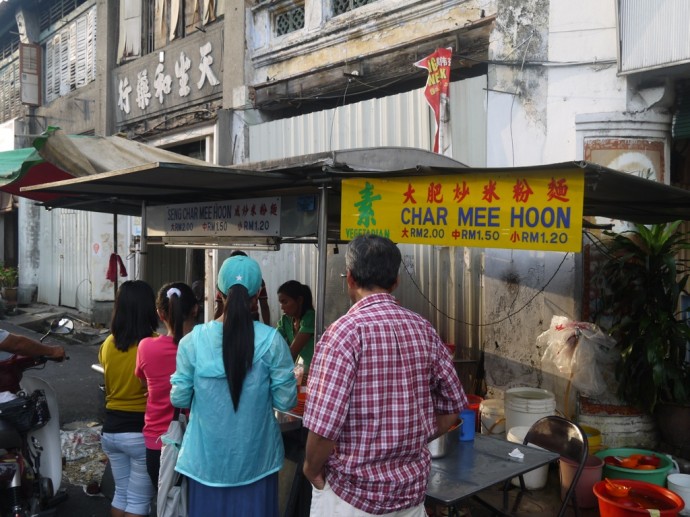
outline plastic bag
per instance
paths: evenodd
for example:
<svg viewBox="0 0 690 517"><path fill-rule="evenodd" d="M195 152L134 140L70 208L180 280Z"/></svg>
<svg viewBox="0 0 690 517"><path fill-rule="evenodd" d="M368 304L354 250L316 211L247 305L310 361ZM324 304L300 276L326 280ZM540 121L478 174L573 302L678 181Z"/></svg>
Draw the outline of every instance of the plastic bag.
<svg viewBox="0 0 690 517"><path fill-rule="evenodd" d="M596 397L608 391L608 385L604 377L604 371L610 369L610 365L615 362L618 356L613 350L615 340L603 332L597 325L587 322L576 322L562 316L553 316L550 328L537 338L537 345L546 348L542 357L542 365L568 377L573 387L588 397Z"/></svg>
<svg viewBox="0 0 690 517"><path fill-rule="evenodd" d="M163 442L161 453L157 501L158 517L186 517L188 513L188 490L186 477L175 470L177 460L186 428L186 416L177 409L175 413L175 417L171 422L167 432L160 437Z"/></svg>

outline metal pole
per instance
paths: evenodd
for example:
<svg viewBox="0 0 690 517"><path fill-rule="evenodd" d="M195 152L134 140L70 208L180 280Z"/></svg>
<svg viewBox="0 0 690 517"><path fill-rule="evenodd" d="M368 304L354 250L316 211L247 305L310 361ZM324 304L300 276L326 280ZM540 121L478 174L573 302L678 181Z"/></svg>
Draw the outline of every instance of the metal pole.
<svg viewBox="0 0 690 517"><path fill-rule="evenodd" d="M192 275L193 275L192 267L193 265L193 249L189 247L185 249L185 270L184 274L185 278L185 283L190 286L192 285L193 281Z"/></svg>
<svg viewBox="0 0 690 517"><path fill-rule="evenodd" d="M318 231L317 235L318 249L317 286L315 324L315 343L320 338L324 328L325 295L326 291L327 240L327 213L328 190L326 186L321 186L320 191L318 222Z"/></svg>
<svg viewBox="0 0 690 517"><path fill-rule="evenodd" d="M147 246L147 233L146 210L146 201L142 201L141 216L141 228L139 268L139 279L146 280L146 268Z"/></svg>
<svg viewBox="0 0 690 517"><path fill-rule="evenodd" d="M117 256L118 252L118 236L117 238L118 228L117 213L113 213L113 234L114 232L113 241L113 247L114 249L113 251ZM118 275L116 270L114 277L114 301L117 297L118 285Z"/></svg>

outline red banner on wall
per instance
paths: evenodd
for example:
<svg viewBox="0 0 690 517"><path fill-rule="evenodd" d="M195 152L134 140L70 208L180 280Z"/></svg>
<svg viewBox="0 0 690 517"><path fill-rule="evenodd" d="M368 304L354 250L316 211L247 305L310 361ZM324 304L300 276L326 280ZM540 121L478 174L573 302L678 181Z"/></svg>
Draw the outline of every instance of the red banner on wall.
<svg viewBox="0 0 690 517"><path fill-rule="evenodd" d="M425 91L425 96L427 101L434 113L436 128L433 151L440 154L451 156L452 151L450 124L449 89L451 66L452 48L438 48L434 53L413 64L429 71Z"/></svg>

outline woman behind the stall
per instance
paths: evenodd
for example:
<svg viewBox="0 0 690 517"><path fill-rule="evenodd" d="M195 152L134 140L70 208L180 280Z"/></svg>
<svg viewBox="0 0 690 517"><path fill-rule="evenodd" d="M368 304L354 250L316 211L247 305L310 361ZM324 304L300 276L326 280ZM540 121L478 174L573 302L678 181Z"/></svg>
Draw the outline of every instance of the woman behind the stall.
<svg viewBox="0 0 690 517"><path fill-rule="evenodd" d="M285 341L276 330L252 319L252 307L256 304L262 276L258 263L249 257L235 256L224 261L218 275L218 290L223 295L224 311L218 319L195 327L179 344L177 358L177 368L172 377L171 401L175 407L186 408L191 406L190 416L175 470L189 477L189 517L213 515L270 517L278 515L278 471L283 467L284 449L280 431L273 409L288 410L296 405L296 385L290 353Z"/></svg>
<svg viewBox="0 0 690 517"><path fill-rule="evenodd" d="M167 331L166 335L142 339L138 347L135 374L148 391L145 419L143 431L146 447L146 461L148 473L155 489L158 484L162 443L160 437L167 431L174 414L174 409L170 401L170 377L175 371L178 345L182 337L191 331L196 323L198 308L197 299L191 287L181 282L173 282L165 285L159 290L156 301L157 312Z"/></svg>
<svg viewBox="0 0 690 517"><path fill-rule="evenodd" d="M315 313L313 304L311 291L309 287L295 280L290 280L281 285L278 290L278 299L283 313L277 325L278 332L283 336L290 346L290 351L294 360L301 358L304 366L305 380L314 352Z"/></svg>
<svg viewBox="0 0 690 517"><path fill-rule="evenodd" d="M154 489L146 467L146 449L143 432L147 393L134 373L139 341L147 337L155 336L158 322L155 306L155 296L151 287L144 280L125 281L117 291L111 323L111 333L101 346L98 356L104 371L106 406L106 413L102 429L101 445L110 462L115 483L115 492L111 506L111 517L148 516Z"/></svg>

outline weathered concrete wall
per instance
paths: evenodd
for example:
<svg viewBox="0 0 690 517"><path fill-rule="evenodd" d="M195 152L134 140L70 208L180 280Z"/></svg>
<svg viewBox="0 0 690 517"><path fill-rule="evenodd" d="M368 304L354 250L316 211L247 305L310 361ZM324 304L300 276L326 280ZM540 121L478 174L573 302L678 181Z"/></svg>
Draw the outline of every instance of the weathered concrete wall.
<svg viewBox="0 0 690 517"><path fill-rule="evenodd" d="M509 167L568 161L578 159L575 116L589 112L624 111L626 106L626 80L616 77L615 15L613 3L594 0L574 3L565 0L500 1L495 30L491 37L490 55L492 59L511 63L490 65L489 70L489 89L488 104L487 162L489 166ZM505 389L516 386L535 386L553 390L562 411L567 380L544 374L541 368L542 351L537 347L536 338L548 328L553 315L562 315L577 320L581 317L581 254L487 250L484 259L482 318L484 323L497 322L483 329L482 344L486 353L487 382L493 395L500 397Z"/></svg>
<svg viewBox="0 0 690 517"><path fill-rule="evenodd" d="M289 78L312 73L343 62L354 61L398 47L409 46L414 40L423 41L431 36L456 31L468 22L480 19L484 9L486 14L491 12L491 3L461 0L449 0L442 2L423 0L400 1L382 0L328 19L322 7L323 2L305 2L305 31L297 31L278 38L272 36L270 18L272 14L271 6L268 2L251 9L248 24L247 43L254 69L248 79L248 84L280 81Z"/></svg>
<svg viewBox="0 0 690 517"><path fill-rule="evenodd" d="M21 282L39 284L38 300L45 303L75 305L78 310L91 313L93 300L112 300L114 296L113 284L105 279L109 258L112 251L112 215L94 213L74 215L79 221L78 242L62 242L73 238L63 226L69 222L60 219L66 216L60 210L48 212L27 200L20 202L20 250L23 266ZM20 128L17 133L30 134L39 132L49 126L60 127L70 134L90 134L105 135L112 134L114 127L114 110L108 100L114 97L110 71L113 67L118 34L117 27L118 9L117 2L96 0L98 44L96 51L97 69L96 80L36 109L33 127ZM131 231L131 218L121 217L118 226L118 250L124 259L127 255Z"/></svg>

